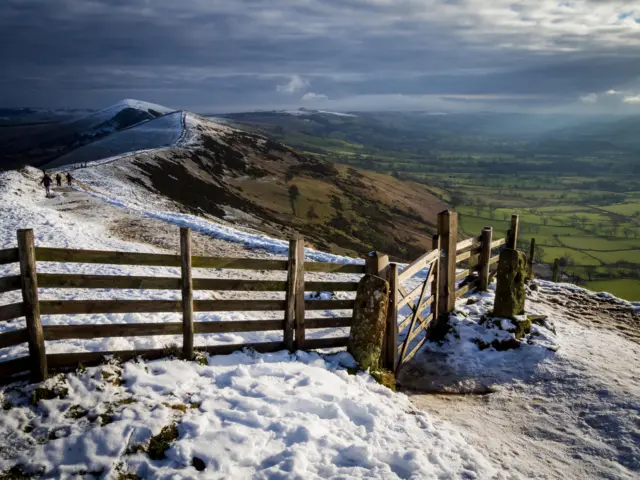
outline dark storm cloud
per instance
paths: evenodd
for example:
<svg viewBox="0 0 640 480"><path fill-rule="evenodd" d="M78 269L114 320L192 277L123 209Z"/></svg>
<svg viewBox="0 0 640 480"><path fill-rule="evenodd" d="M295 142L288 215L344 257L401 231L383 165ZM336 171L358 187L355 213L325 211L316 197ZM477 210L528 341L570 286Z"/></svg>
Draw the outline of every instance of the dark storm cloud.
<svg viewBox="0 0 640 480"><path fill-rule="evenodd" d="M626 105L622 99L639 91L640 11L630 13L621 1L554 2L543 0L514 4L506 0L350 0L228 0L4 0L0 8L0 104L103 106L124 97L140 97L173 106L208 110L301 105L302 99L351 108L379 100L387 108L409 104L412 98L422 107L447 107L441 102L464 98L486 104L518 106L579 103L581 97L593 93L588 102L589 109ZM602 94L612 88L623 93L602 103Z"/></svg>

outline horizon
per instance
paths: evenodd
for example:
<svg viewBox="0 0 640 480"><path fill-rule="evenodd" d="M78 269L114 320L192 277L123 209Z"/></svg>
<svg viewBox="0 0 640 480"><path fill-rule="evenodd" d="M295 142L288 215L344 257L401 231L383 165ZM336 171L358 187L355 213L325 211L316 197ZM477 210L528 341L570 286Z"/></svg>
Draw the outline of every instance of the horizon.
<svg viewBox="0 0 640 480"><path fill-rule="evenodd" d="M513 111L598 115L608 113L625 115L640 113L640 9L620 0L591 0L526 2L463 0L359 0L346 4L334 0L274 1L265 6L250 0L213 2L159 0L150 6L146 0L62 0L58 2L26 0L5 2L0 9L0 33L4 44L13 46L0 52L0 59L5 67L0 73L0 104L13 108L28 104L51 108L73 107L97 109L126 97L153 98L156 102L189 110L242 111L308 108L341 111L445 110L458 112Z"/></svg>

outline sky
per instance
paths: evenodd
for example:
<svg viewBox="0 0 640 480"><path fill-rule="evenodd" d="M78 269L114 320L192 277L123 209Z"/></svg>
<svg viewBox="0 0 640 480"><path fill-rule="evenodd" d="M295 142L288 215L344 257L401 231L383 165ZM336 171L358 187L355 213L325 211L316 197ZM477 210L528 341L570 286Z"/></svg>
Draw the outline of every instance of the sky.
<svg viewBox="0 0 640 480"><path fill-rule="evenodd" d="M219 112L264 109L311 108L341 110L368 110L507 111L599 113L640 113L640 3L614 0L550 1L458 0L0 0L0 107L102 108L129 97L201 112Z"/></svg>

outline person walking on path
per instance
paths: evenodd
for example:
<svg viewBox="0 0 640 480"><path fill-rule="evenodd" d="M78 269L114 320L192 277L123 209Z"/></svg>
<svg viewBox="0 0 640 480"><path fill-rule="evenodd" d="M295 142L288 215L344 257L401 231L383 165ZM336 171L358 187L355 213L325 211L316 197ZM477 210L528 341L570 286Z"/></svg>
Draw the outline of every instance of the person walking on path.
<svg viewBox="0 0 640 480"><path fill-rule="evenodd" d="M57 186L60 187L62 186L62 177L60 173L57 173L55 178L56 180Z"/></svg>
<svg viewBox="0 0 640 480"><path fill-rule="evenodd" d="M72 185L73 178L69 171L68 173L67 171L66 177L67 181L67 185L70 186Z"/></svg>
<svg viewBox="0 0 640 480"><path fill-rule="evenodd" d="M50 188L53 181L52 180L48 173L45 172L44 176L41 181L40 183L45 186L46 196L48 199L51 195L51 191Z"/></svg>

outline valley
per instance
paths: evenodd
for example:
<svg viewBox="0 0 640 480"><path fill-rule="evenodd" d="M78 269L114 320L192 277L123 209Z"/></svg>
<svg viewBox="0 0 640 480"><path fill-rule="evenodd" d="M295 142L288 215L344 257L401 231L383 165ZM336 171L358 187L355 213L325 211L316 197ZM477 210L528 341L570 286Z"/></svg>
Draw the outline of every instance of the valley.
<svg viewBox="0 0 640 480"><path fill-rule="evenodd" d="M263 112L228 115L229 119L290 144L307 153L340 165L351 166L418 183L459 212L461 229L469 235L477 235L484 226L491 225L497 234L505 235L510 215L516 212L520 217L520 247L526 251L532 238L536 239L538 262L549 267L540 272L550 277L550 265L559 258L563 279L599 291L604 290L629 300L640 300L640 174L638 163L640 148L634 135L613 134L617 128L630 133L633 125L640 126L640 119L614 120L602 124L585 126L583 130L565 126L579 121L571 118L538 119L509 114L429 115L417 113L358 113L353 117L334 116L307 111L302 115Z"/></svg>

